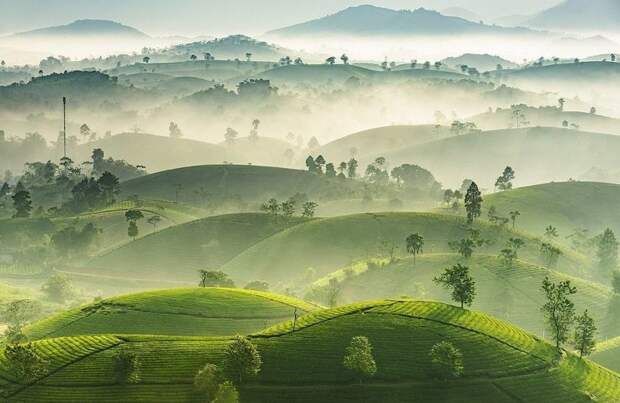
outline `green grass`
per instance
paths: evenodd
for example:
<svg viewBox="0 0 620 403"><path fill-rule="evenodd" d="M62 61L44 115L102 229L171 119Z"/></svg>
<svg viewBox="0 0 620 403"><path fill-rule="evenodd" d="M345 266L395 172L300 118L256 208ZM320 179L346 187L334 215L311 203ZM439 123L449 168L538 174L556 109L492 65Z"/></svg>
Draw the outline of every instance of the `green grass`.
<svg viewBox="0 0 620 403"><path fill-rule="evenodd" d="M297 307L299 314L315 310L316 306L293 298L270 293L238 289L208 288L191 288L153 291L110 298L57 315L35 323L27 328L26 332L30 338L35 339L68 336L106 334L139 334L193 336L218 336L250 333L291 317Z"/></svg>
<svg viewBox="0 0 620 403"><path fill-rule="evenodd" d="M301 318L293 334L290 321L252 336L264 361L259 377L240 389L243 402L338 401L394 402L531 402L568 403L589 401L588 395L596 396L597 402L614 402L620 400L620 380L617 375L589 362L569 355L556 366L554 349L548 344L509 324L485 315L438 303L407 300L383 300L312 313ZM10 402L109 402L118 401L199 402L205 399L193 393L191 384L195 373L207 362L220 363L227 338L185 338L165 336L81 336L46 340L35 343L41 355L50 361L49 374L30 385L17 385L5 362L0 360L0 376L7 389L6 400ZM342 356L352 336L365 335L371 341L378 371L374 378L359 386L355 375L343 369ZM446 339L463 351L465 368L462 379L444 381L435 380L428 353L433 345ZM140 383L120 387L113 381L113 357L121 347L136 353L142 364Z"/></svg>
<svg viewBox="0 0 620 403"><path fill-rule="evenodd" d="M325 288L330 278L336 278L340 283L341 293L339 303L351 303L356 301L398 297L405 295L421 299L429 299L452 303L450 292L432 282L444 269L460 263L469 267L471 275L476 282L477 293L472 309L486 313L510 322L534 334L542 335L547 332L540 309L544 302L544 295L541 289L543 279L547 276L553 281L570 280L579 292L572 298L579 313L587 308L599 328L599 334L615 335L620 334L620 328L610 316L609 310L612 299L612 293L608 288L521 261L514 262L512 267L507 266L498 257L474 254L469 260L453 254L435 254L417 257L415 265L411 257L390 264L388 259L372 261L369 269L368 262L360 262L335 272L315 282L310 288L316 289L308 295L324 303Z"/></svg>
<svg viewBox="0 0 620 403"><path fill-rule="evenodd" d="M102 254L85 263L80 269L74 269L86 273L137 278L192 281L197 282L197 269L218 268L240 253L262 240L287 228L306 221L302 218L280 219L276 220L270 215L258 213L244 213L209 217L168 228L149 235Z"/></svg>
<svg viewBox="0 0 620 403"><path fill-rule="evenodd" d="M620 337L616 337L599 343L597 344L594 352L592 355L592 360L605 367L620 373Z"/></svg>
<svg viewBox="0 0 620 403"><path fill-rule="evenodd" d="M307 268L313 268L318 276L323 276L352 262L385 254L384 243L397 248L396 255L406 256L405 239L409 234L418 233L425 238L424 253L436 253L449 251L448 242L466 237L466 221L459 217L427 213L368 213L315 220L283 231L255 245L239 255L223 266L223 270L235 278L242 280L264 280L283 288L304 281ZM519 234L481 222L476 222L475 227L481 230L483 238L495 240L495 244L484 249L482 253L495 254L503 248L507 239L515 236L523 238L526 244L520 255L524 260L538 262L540 241L523 234ZM560 267L570 273L587 275L582 258L565 250L560 260Z"/></svg>
<svg viewBox="0 0 620 403"><path fill-rule="evenodd" d="M521 213L517 220L517 227L528 231L532 233L542 235L549 224L558 228L560 241L569 242L565 237L573 233L576 228L588 229L591 236L597 235L608 228L620 233L620 211L617 204L620 199L620 185L603 183L587 182L564 182L560 183L551 183L520 188L509 191L496 193L485 196L485 207L495 206L500 214L507 216L509 212L517 210Z"/></svg>
<svg viewBox="0 0 620 403"><path fill-rule="evenodd" d="M347 198L352 190L361 190L363 185L357 182L326 178L302 170L246 165L205 165L180 168L153 174L127 181L121 184L123 194L128 195L136 194L143 198L176 201L178 195L179 201L186 204L211 206L219 200L226 200L241 208L250 206L255 212L261 204L270 198L284 199L303 192L311 198L320 194L325 199Z"/></svg>

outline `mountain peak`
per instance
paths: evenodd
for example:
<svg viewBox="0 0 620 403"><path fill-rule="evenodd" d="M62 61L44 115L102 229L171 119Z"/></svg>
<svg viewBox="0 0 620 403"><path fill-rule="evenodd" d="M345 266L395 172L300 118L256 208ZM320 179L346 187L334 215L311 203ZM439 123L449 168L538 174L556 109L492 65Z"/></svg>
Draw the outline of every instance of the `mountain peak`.
<svg viewBox="0 0 620 403"><path fill-rule="evenodd" d="M17 37L55 36L82 36L103 35L105 36L114 35L138 38L148 38L148 35L132 27L124 25L116 21L97 19L79 19L65 25L49 27L29 31L16 34Z"/></svg>

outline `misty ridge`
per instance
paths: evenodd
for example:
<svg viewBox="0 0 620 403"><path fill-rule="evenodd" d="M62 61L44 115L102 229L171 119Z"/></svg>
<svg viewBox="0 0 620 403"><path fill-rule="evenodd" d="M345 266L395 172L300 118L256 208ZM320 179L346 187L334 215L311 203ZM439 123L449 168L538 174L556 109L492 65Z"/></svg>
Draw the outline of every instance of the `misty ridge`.
<svg viewBox="0 0 620 403"><path fill-rule="evenodd" d="M614 0L565 0L498 4L482 0L369 1L321 0L312 3L163 1L87 2L76 0L0 2L0 106L0 400L8 402L385 402L564 403L620 401L620 171L620 4Z"/></svg>

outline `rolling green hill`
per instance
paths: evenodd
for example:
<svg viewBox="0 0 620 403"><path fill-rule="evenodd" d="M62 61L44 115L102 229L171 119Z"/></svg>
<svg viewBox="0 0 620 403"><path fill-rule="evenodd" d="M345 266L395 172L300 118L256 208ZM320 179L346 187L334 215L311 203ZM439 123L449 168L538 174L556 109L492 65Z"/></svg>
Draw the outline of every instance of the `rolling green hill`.
<svg viewBox="0 0 620 403"><path fill-rule="evenodd" d="M407 300L386 300L348 306L310 314L299 319L294 333L290 322L275 326L252 337L262 356L263 366L257 378L240 389L243 402L306 402L329 401L406 402L537 402L560 403L585 402L595 395L598 402L614 402L620 400L620 380L617 374L570 354L557 363L554 349L548 344L511 325L483 314L467 311L438 303ZM118 336L108 335L48 339L34 343L37 350L49 363L47 374L27 385L17 385L5 359L0 362L5 399L10 402L109 402L118 401L199 402L205 399L192 392L193 376L206 362L219 363L229 341L225 338L192 338L145 336ZM365 335L371 341L378 370L376 376L360 386L354 374L343 369L342 360L345 348L353 336ZM429 352L434 344L443 341L451 342L464 353L464 373L460 379L441 381L434 377ZM121 348L133 351L142 363L138 384L118 385L113 380L113 358Z"/></svg>
<svg viewBox="0 0 620 403"><path fill-rule="evenodd" d="M553 106L549 106L536 108L523 105L519 105L518 108L529 123L530 126L561 127L564 120L572 124L577 124L581 130L593 132L616 134L620 133L620 120L610 117L594 113L568 110L562 110ZM474 122L483 130L498 130L515 126L515 122L512 108L501 108L492 112L488 112L474 116L468 119Z"/></svg>
<svg viewBox="0 0 620 403"><path fill-rule="evenodd" d="M511 211L518 210L521 214L517 220L517 227L535 234L543 234L546 227L551 224L559 229L560 241L568 241L564 238L573 233L575 229L582 228L590 231L590 236L596 235L609 227L617 233L620 232L620 212L617 207L620 199L620 185L603 183L587 182L560 182L531 186L487 195L484 203L486 207L495 206L498 211L506 215ZM591 201L596 201L595 208Z"/></svg>
<svg viewBox="0 0 620 403"><path fill-rule="evenodd" d="M541 335L545 334L545 326L540 308L544 303L544 296L540 286L547 275L554 282L570 280L579 292L573 297L578 313L587 308L594 318L599 329L598 337L620 335L620 327L612 318L615 314L610 309L613 294L610 290L597 284L564 275L555 271L521 261L514 262L512 267L507 266L502 260L495 256L479 255L474 254L469 260L454 254L434 254L417 257L415 264L411 258L401 259L390 264L389 259L359 262L316 281L310 288L308 297L323 302L329 279L336 278L339 282L340 291L339 302L344 303L397 297L405 295L415 298L436 300L451 303L450 293L433 282L433 278L439 275L444 269L460 263L469 267L471 275L476 282L476 297L472 309L492 315L521 327L534 334Z"/></svg>
<svg viewBox="0 0 620 403"><path fill-rule="evenodd" d="M352 156L352 150L355 150L355 158L361 161L368 161L384 153L415 145L442 139L453 135L447 127L437 127L433 125L415 126L404 126L396 125L370 129L348 135L331 142L322 146L316 153L322 155L329 160L342 161L348 161Z"/></svg>
<svg viewBox="0 0 620 403"><path fill-rule="evenodd" d="M412 233L419 233L425 240L424 253L436 253L449 251L448 242L459 240L466 237L467 226L465 220L459 217L425 213L370 213L321 219L292 227L256 244L223 266L223 270L230 274L233 278L241 280L263 280L283 288L308 281L308 269L313 267L315 275L322 276L352 262L387 255L389 248L394 247L396 256L406 255L405 246L405 238ZM516 236L522 237L527 244L520 252L520 257L529 261L538 262L540 240L535 239L481 222L476 222L475 227L480 229L482 238L495 240L494 244L483 249L482 253L496 254L503 248L508 238ZM584 270L581 258L566 251L560 259L560 267L571 273L579 273Z"/></svg>
<svg viewBox="0 0 620 403"><path fill-rule="evenodd" d="M592 355L592 360L603 366L612 370L618 372L620 371L620 337L616 337L597 344L594 352Z"/></svg>
<svg viewBox="0 0 620 403"><path fill-rule="evenodd" d="M112 156L116 159L122 159L134 165L144 165L149 172L154 172L186 166L205 164L216 164L235 158L225 147L200 141L185 139L179 139L155 135L135 133L122 133L80 146L76 151L76 160L89 160L93 149L100 148L104 151L106 155Z"/></svg>
<svg viewBox="0 0 620 403"><path fill-rule="evenodd" d="M136 194L144 198L171 200L178 200L189 204L212 205L220 201L233 202L239 205L252 203L252 210L256 211L260 204L272 197L279 199L288 198L299 192L304 193L311 198L336 199L347 198L353 193L362 189L363 185L357 182L332 179L310 173L306 171L280 168L245 165L205 165L170 170L134 179L121 184L122 193L128 195Z"/></svg>
<svg viewBox="0 0 620 403"><path fill-rule="evenodd" d="M257 78L266 79L276 83L298 83L323 84L330 80L337 83L342 83L352 77L365 80L375 76L377 72L361 67L350 65L304 64L306 65L298 65L280 66L264 72L257 75Z"/></svg>
<svg viewBox="0 0 620 403"><path fill-rule="evenodd" d="M30 325L26 330L28 337L35 339L69 336L104 334L138 334L192 336L218 336L251 333L283 320L289 319L297 308L300 315L316 309L314 305L292 298L270 293L240 289L208 288L189 288L153 291L110 298L56 315Z"/></svg>
<svg viewBox="0 0 620 403"><path fill-rule="evenodd" d="M507 165L513 167L516 172L515 186L520 186L555 181L565 181L571 178L578 178L594 167L605 169L617 169L617 156L620 151L620 136L583 132L577 130L541 127L535 128L510 129L466 134L432 142L400 149L383 155L392 166L403 163L415 163L431 171L438 180L448 186L459 186L464 178L473 178L481 188L492 190L496 179Z"/></svg>
<svg viewBox="0 0 620 403"><path fill-rule="evenodd" d="M217 268L256 243L282 230L305 221L300 218L274 220L272 216L265 214L249 213L208 217L172 227L123 245L98 256L83 265L78 271L86 273L168 280L172 279L188 281L193 283L197 281L197 269Z"/></svg>

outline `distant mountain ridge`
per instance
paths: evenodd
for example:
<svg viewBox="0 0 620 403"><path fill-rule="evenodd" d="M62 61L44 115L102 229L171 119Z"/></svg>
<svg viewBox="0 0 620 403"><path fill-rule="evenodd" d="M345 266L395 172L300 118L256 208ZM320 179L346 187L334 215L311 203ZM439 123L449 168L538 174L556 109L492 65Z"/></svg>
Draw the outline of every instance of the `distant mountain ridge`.
<svg viewBox="0 0 620 403"><path fill-rule="evenodd" d="M90 19L77 20L69 24L65 25L49 27L23 32L11 35L16 38L25 39L35 37L46 37L83 36L121 36L139 39L146 39L151 37L135 28L113 21Z"/></svg>
<svg viewBox="0 0 620 403"><path fill-rule="evenodd" d="M266 34L272 36L331 34L360 35L424 35L483 34L487 33L500 34L540 34L542 33L523 28L508 28L477 23L457 17L446 16L436 11L420 8L412 11L408 10L396 10L368 5L362 5L348 8L329 16L272 31Z"/></svg>
<svg viewBox="0 0 620 403"><path fill-rule="evenodd" d="M580 29L606 29L619 31L618 22L620 19L620 1L616 0L566 0L561 3L534 16L526 22L528 26L547 29L565 29L569 30Z"/></svg>

